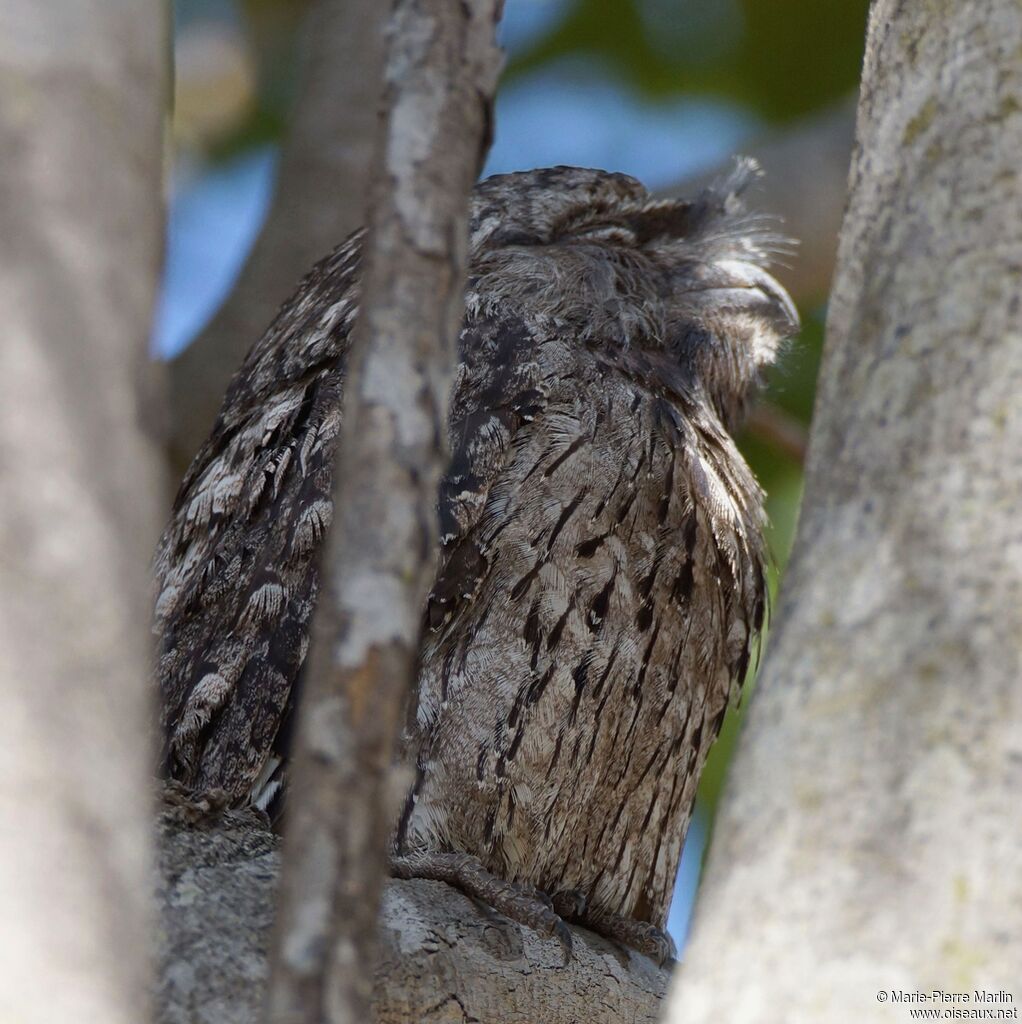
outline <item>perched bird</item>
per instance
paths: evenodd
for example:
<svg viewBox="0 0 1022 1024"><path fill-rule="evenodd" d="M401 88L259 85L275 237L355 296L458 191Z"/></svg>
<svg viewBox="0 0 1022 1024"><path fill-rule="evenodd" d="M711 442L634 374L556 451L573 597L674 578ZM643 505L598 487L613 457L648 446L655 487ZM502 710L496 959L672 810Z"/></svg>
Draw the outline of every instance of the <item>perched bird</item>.
<svg viewBox="0 0 1022 1024"><path fill-rule="evenodd" d="M670 950L664 926L700 771L747 667L766 604L763 494L731 438L760 375L798 325L793 303L765 267L782 242L738 198L756 168L748 161L693 201L653 199L638 181L621 174L562 166L493 177L477 185L472 198L466 310L449 413L450 466L439 491L440 563L424 615L416 703L403 745L416 773L394 833L393 869L398 875L445 879L549 934L567 917L663 960ZM346 354L358 303L360 234L355 235L313 269L248 356L229 387L219 418L183 481L157 555L156 623L167 774L189 790L277 812L285 787L289 738L317 591L317 561L332 515L332 466L341 417Z"/></svg>

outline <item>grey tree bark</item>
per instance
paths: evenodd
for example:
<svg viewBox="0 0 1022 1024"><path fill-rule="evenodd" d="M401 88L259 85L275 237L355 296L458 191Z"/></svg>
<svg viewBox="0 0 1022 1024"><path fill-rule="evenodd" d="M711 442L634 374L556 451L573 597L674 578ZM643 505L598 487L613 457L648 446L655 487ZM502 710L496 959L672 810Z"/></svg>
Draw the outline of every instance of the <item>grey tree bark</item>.
<svg viewBox="0 0 1022 1024"><path fill-rule="evenodd" d="M313 264L364 222L366 195L373 143L377 133L384 27L391 6L388 0L315 0L305 17L299 55L300 82L287 140L282 148L275 198L268 219L232 293L205 330L169 367L171 414L170 455L175 475L180 476L208 434L229 381L252 343L262 334L282 302Z"/></svg>
<svg viewBox="0 0 1022 1024"><path fill-rule="evenodd" d="M132 0L12 0L0 9L0 302L5 313L0 364L0 683L4 698L4 733L0 761L0 1018L25 1024L69 1021L135 1024L146 1017L151 880L147 574L161 504L162 441L147 360L148 334L161 245L161 161L169 50L167 11L161 3Z"/></svg>
<svg viewBox="0 0 1022 1024"><path fill-rule="evenodd" d="M690 946L672 1000L670 1020L692 1024L719 1020L755 1023L907 1020L908 1006L891 1006L892 992L1007 990L1022 1000L1022 816L1022 531L1022 319L1018 313L1022 254L1022 60L1022 7L1012 0L919 4L875 0L870 20L849 205L842 233L799 530L763 670L717 823Z"/></svg>
<svg viewBox="0 0 1022 1024"><path fill-rule="evenodd" d="M310 672L303 692L267 1018L275 1023L365 1020L369 1005L378 908L395 805L388 786L397 728L414 672L421 612L433 574L436 542L435 499L444 460L447 400L462 315L469 195L486 151L491 102L501 62L494 38L501 0L455 5L438 0L398 0L388 43L383 128L378 142L365 243L361 310L351 353L336 477L335 516L322 578Z"/></svg>

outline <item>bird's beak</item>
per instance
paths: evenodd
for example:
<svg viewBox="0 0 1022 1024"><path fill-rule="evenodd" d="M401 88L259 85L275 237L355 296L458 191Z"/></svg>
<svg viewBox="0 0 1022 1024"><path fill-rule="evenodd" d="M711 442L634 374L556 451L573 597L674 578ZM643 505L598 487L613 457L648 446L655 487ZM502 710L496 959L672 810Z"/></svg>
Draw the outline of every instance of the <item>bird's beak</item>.
<svg viewBox="0 0 1022 1024"><path fill-rule="evenodd" d="M755 264L739 260L723 260L715 262L714 267L722 273L722 283L715 290L720 301L720 292L736 291L735 300L738 307L753 305L770 317L779 336L790 337L800 331L800 319L796 307L785 289L768 271Z"/></svg>

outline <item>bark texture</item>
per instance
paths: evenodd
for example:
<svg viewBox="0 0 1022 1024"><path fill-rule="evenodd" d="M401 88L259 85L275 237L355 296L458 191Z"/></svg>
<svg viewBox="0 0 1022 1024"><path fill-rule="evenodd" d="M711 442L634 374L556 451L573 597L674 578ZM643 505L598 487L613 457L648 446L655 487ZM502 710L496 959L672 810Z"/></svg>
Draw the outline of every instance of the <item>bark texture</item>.
<svg viewBox="0 0 1022 1024"><path fill-rule="evenodd" d="M0 9L0 297L4 315L0 365L0 684L4 697L4 738L0 751L0 1019L22 1023L75 1021L132 1024L144 1018L148 973L149 809L147 564L157 532L161 453L145 417L155 406L146 358L151 309L160 256L162 123L166 104L167 21L162 4L127 0L66 0L45 4L16 0Z"/></svg>
<svg viewBox="0 0 1022 1024"><path fill-rule="evenodd" d="M299 55L300 82L287 140L283 146L274 202L265 225L231 295L199 337L169 365L172 406L171 461L179 477L208 434L229 381L254 341L259 338L294 285L314 264L363 223L370 164L378 123L384 28L391 4L382 0L317 0L305 16Z"/></svg>
<svg viewBox="0 0 1022 1024"><path fill-rule="evenodd" d="M457 333L462 318L468 201L488 140L490 105L501 61L493 39L500 0L454 6L438 0L402 0L396 5L388 49L383 130L379 139L368 220L362 307L353 342L338 463L334 526L325 566L309 678L303 696L268 1016L275 1023L364 1020L368 1004L378 905L395 805L387 785L398 723L413 674L421 611L435 566L437 482L444 467L443 437Z"/></svg>
<svg viewBox="0 0 1022 1024"><path fill-rule="evenodd" d="M643 957L625 951L580 928L572 928L574 954L570 964L564 966L560 944L501 918L442 883L390 879L383 893L380 961L375 972L374 1007L377 1024L459 1024L479 1020L492 1024L637 1024L657 1021L668 974ZM277 839L255 813L229 814L215 824L193 828L170 816L162 820L159 904L162 917L160 974L157 989L156 1024L248 1024L258 1018L267 976L272 909L280 858Z"/></svg>
<svg viewBox="0 0 1022 1024"><path fill-rule="evenodd" d="M723 1020L750 1022L892 1021L891 991L1013 989L1017 1004L1022 945L1022 819L1017 812L1022 783L1022 532L1022 320L1019 313L1019 274L1022 267L1022 61L1022 8L1013 0L914 4L877 0L871 15L847 218L843 228L798 536L776 615L771 644L716 828L694 929L669 1019L689 1024Z"/></svg>

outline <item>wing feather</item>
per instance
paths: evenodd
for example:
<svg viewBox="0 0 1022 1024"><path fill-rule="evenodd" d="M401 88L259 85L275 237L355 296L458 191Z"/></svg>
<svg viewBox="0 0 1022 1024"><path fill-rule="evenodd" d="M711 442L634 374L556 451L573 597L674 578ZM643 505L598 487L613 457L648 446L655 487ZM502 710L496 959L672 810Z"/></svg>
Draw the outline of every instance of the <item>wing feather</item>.
<svg viewBox="0 0 1022 1024"><path fill-rule="evenodd" d="M514 438L523 425L543 414L547 396L541 383L538 347L541 341L520 317L492 316L477 319L463 330L460 341L461 360L455 384L449 422L451 462L439 490L438 503L441 542L439 571L425 611L429 628L438 629L451 620L460 606L474 595L488 568L488 556L476 527L484 513L491 486L498 479L509 458Z"/></svg>
<svg viewBox="0 0 1022 1024"><path fill-rule="evenodd" d="M316 556L332 515L332 471L351 328L358 304L359 233L316 266L249 354L232 381L213 430L185 476L156 555L158 674L163 700L164 761L170 775L198 790L222 789L237 803L249 799L256 779L269 786L274 773L264 771L271 760L283 761L275 748L288 734L316 591Z"/></svg>

